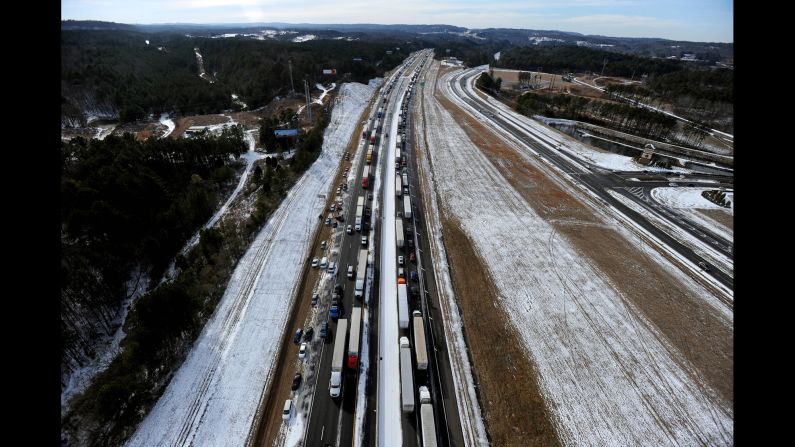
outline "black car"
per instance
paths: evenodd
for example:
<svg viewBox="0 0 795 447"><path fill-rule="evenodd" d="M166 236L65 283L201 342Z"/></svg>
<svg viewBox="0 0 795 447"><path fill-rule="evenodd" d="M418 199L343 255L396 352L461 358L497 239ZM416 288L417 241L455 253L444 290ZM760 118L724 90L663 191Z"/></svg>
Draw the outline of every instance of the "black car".
<svg viewBox="0 0 795 447"><path fill-rule="evenodd" d="M300 343L303 332L303 330L302 329L298 329L295 334L293 340L294 343L296 344Z"/></svg>
<svg viewBox="0 0 795 447"><path fill-rule="evenodd" d="M409 248L414 248L414 242L413 238L409 238L408 240L408 244Z"/></svg>
<svg viewBox="0 0 795 447"><path fill-rule="evenodd" d="M297 390L300 386L302 381L302 376L299 372L299 374L295 374L295 375L292 382L291 390L293 391Z"/></svg>
<svg viewBox="0 0 795 447"><path fill-rule="evenodd" d="M329 332L328 322L324 320L321 324L319 333L319 337L324 340L328 338Z"/></svg>
<svg viewBox="0 0 795 447"><path fill-rule="evenodd" d="M412 296L417 297L419 293L418 290L419 289L415 286L411 286L410 288L410 292Z"/></svg>
<svg viewBox="0 0 795 447"><path fill-rule="evenodd" d="M314 331L313 327L311 327L307 329L303 336L304 341L306 342L311 340L313 336Z"/></svg>
<svg viewBox="0 0 795 447"><path fill-rule="evenodd" d="M336 284L334 290L337 294L342 295L344 292L344 286L345 285L337 283L339 284Z"/></svg>
<svg viewBox="0 0 795 447"><path fill-rule="evenodd" d="M373 199L373 195L372 193L368 193L368 200L372 200Z"/></svg>

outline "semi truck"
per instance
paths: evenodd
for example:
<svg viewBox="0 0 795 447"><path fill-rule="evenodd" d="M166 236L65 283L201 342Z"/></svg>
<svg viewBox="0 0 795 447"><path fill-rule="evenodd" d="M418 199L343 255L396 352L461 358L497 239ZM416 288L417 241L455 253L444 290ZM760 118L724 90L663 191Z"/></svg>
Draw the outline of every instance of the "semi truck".
<svg viewBox="0 0 795 447"><path fill-rule="evenodd" d="M356 231L360 231L362 228L362 223L364 204L364 200L365 200L364 196L360 196L357 200L357 205L356 209L355 222L354 221Z"/></svg>
<svg viewBox="0 0 795 447"><path fill-rule="evenodd" d="M402 192L402 183L401 178L400 176L396 176L395 181L395 193L396 197L397 197L401 196Z"/></svg>
<svg viewBox="0 0 795 447"><path fill-rule="evenodd" d="M350 334L348 343L347 362L349 373L355 373L358 367L359 361L360 338L362 314L362 307L354 307L352 310L350 322Z"/></svg>
<svg viewBox="0 0 795 447"><path fill-rule="evenodd" d="M369 184L370 167L369 165L365 165L363 171L363 173L361 183L363 189L367 189Z"/></svg>
<svg viewBox="0 0 795 447"><path fill-rule="evenodd" d="M337 324L336 335L332 361L331 368L331 372L329 386L330 396L334 398L341 396L342 392L342 380L343 362L345 354L347 330L348 328L348 319L340 319Z"/></svg>
<svg viewBox="0 0 795 447"><path fill-rule="evenodd" d="M367 262L368 251L365 249L361 249L358 257L357 274L355 282L355 289L354 294L356 298L361 299L363 296L363 292L365 283Z"/></svg>
<svg viewBox="0 0 795 447"><path fill-rule="evenodd" d="M420 401L420 413L421 425L422 447L437 447L437 441L432 403L431 402L430 394L426 386L421 386L419 389Z"/></svg>
<svg viewBox="0 0 795 447"><path fill-rule="evenodd" d="M403 228L402 219L396 219L395 221L396 233L396 246L401 249L404 245L404 235Z"/></svg>
<svg viewBox="0 0 795 447"><path fill-rule="evenodd" d="M411 205L410 198L407 194L403 196L404 206L404 214L403 214L406 219L411 219L412 217L412 210Z"/></svg>
<svg viewBox="0 0 795 447"><path fill-rule="evenodd" d="M405 278L398 278L398 317L399 327L402 329L407 329L409 325L409 313L407 293L407 287Z"/></svg>
<svg viewBox="0 0 795 447"><path fill-rule="evenodd" d="M400 360L401 382L401 391L402 411L408 413L413 412L415 404L412 371L411 355L409 342L407 337L400 337Z"/></svg>
<svg viewBox="0 0 795 447"><path fill-rule="evenodd" d="M415 354L415 359L418 370L427 370L428 366L428 357L427 352L423 318L421 312L416 309L413 313L413 330Z"/></svg>

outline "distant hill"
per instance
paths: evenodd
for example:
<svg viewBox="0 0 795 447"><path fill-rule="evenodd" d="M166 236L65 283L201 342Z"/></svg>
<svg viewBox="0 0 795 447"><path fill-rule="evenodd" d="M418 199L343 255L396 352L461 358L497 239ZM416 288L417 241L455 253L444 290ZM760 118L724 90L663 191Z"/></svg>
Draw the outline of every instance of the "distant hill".
<svg viewBox="0 0 795 447"><path fill-rule="evenodd" d="M68 30L135 30L137 26L112 22L96 21L86 21L66 20L61 22L61 31Z"/></svg>

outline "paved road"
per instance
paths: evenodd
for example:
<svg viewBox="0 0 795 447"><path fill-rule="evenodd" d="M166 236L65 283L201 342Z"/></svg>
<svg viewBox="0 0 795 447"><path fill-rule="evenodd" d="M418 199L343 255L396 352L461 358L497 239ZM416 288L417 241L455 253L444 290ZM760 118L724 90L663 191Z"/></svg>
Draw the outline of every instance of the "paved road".
<svg viewBox="0 0 795 447"><path fill-rule="evenodd" d="M612 175L604 169L579 161L575 163L551 147L551 143L542 135L538 134L519 121L502 113L495 107L468 91L465 84L470 79L479 74L481 70L476 68L465 70L449 78L450 88L460 98L477 111L483 109L482 117L511 134L565 172L600 198L642 227L678 254L694 263L704 262L709 268L707 274L728 288L733 290L733 277L696 255L693 251L653 225L645 217L631 209L608 193L607 189L615 189L650 211L665 219L671 219L670 214L650 205L649 201L643 200L624 189L638 185L629 183L622 176ZM729 258L733 260L733 244L704 229L673 219L671 223L678 226L706 243L714 246ZM718 176L719 180L723 180L726 186L726 176ZM699 174L695 176L701 178L705 174Z"/></svg>

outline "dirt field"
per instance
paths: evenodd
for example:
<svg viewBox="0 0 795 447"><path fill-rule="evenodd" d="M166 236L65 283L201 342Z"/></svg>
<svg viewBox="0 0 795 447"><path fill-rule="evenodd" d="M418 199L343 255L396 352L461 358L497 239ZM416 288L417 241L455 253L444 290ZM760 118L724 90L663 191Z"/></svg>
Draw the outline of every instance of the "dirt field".
<svg viewBox="0 0 795 447"><path fill-rule="evenodd" d="M478 388L479 397L491 443L496 446L556 446L560 444L545 407L545 402L537 386L535 369L520 344L513 341L521 339L503 309L497 305L497 291L479 257L472 249L473 244L461 230L455 220L445 216L442 220L445 245L448 255L456 296L461 312Z"/></svg>
<svg viewBox="0 0 795 447"><path fill-rule="evenodd" d="M733 214L729 211L725 211L717 209L698 209L697 211L716 221L729 229L733 231L733 226L734 218Z"/></svg>
<svg viewBox="0 0 795 447"><path fill-rule="evenodd" d="M203 126L208 125L229 123L230 121L228 117L223 114L211 114L209 115L197 115L174 119L175 127L174 131L168 136L171 138L177 138L182 137L185 131L192 126Z"/></svg>
<svg viewBox="0 0 795 447"><path fill-rule="evenodd" d="M684 369L693 373L697 383L704 381L719 393L721 398L733 406L733 325L722 320L713 309L637 247L639 241L628 241L616 231L603 225L602 220L592 210L548 178L547 174L525 159L493 133L437 93L437 98L457 119L472 140L539 215L548 219L551 225L609 278L610 282L631 305L637 308L667 339L688 364Z"/></svg>

